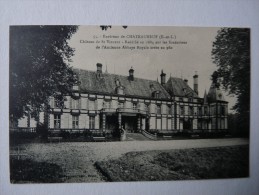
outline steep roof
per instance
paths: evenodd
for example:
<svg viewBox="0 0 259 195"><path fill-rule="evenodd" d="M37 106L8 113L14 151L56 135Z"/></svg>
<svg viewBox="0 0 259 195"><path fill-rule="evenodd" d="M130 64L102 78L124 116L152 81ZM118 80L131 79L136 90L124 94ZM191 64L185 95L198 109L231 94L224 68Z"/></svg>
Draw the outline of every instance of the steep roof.
<svg viewBox="0 0 259 195"><path fill-rule="evenodd" d="M98 74L97 72L93 71L86 70L80 69L74 69L74 71L78 76L80 83L81 83L79 87L81 92L88 92L104 94L116 94L116 87L118 87L118 84L116 84L116 80L118 80L121 86L125 87L124 88L125 95L128 95L142 97L152 97L152 92L156 91L160 91L160 98L165 99L170 99L170 94L163 88L161 84L156 81L144 79L136 78L135 79L135 76L133 81L129 80L128 76L119 75L106 73L102 73Z"/></svg>
<svg viewBox="0 0 259 195"><path fill-rule="evenodd" d="M211 102L218 101L225 101L224 95L223 94L221 90L217 87L216 87L214 83L211 84L211 85L207 96L209 101Z"/></svg>
<svg viewBox="0 0 259 195"><path fill-rule="evenodd" d="M172 96L177 96L194 97L198 97L198 96L194 90L190 88L188 84L182 79L180 78L170 77L166 84L165 83L165 88L169 93Z"/></svg>

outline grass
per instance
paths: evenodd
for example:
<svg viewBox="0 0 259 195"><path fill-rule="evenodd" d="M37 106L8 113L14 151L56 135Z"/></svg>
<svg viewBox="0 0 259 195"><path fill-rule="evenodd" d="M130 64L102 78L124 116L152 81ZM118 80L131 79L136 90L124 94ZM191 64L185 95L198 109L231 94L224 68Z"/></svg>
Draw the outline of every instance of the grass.
<svg viewBox="0 0 259 195"><path fill-rule="evenodd" d="M11 158L10 161L10 177L11 183L59 183L63 182L63 177L64 177L62 169L57 165L52 163L41 162L37 162L29 159L21 159Z"/></svg>
<svg viewBox="0 0 259 195"><path fill-rule="evenodd" d="M119 159L99 162L96 162L95 165L100 171L106 177L108 181L151 181L174 180L199 179L207 179L230 178L249 177L249 150L248 146L234 146L230 147L205 148L197 149L187 149L164 151L133 152L131 152L124 155Z"/></svg>

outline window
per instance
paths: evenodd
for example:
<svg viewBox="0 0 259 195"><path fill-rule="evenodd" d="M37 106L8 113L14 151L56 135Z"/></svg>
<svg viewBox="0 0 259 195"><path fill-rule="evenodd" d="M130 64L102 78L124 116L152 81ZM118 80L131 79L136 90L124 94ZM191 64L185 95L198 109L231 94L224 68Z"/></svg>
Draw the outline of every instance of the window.
<svg viewBox="0 0 259 195"><path fill-rule="evenodd" d="M79 109L79 99L71 99L72 103L71 104L71 109Z"/></svg>
<svg viewBox="0 0 259 195"><path fill-rule="evenodd" d="M194 111L193 113L193 107L191 106L189 106L189 115L193 115Z"/></svg>
<svg viewBox="0 0 259 195"><path fill-rule="evenodd" d="M145 111L148 111L148 106L149 105L145 104L144 103Z"/></svg>
<svg viewBox="0 0 259 195"><path fill-rule="evenodd" d="M150 112L150 105L149 104L145 104L145 111Z"/></svg>
<svg viewBox="0 0 259 195"><path fill-rule="evenodd" d="M208 108L206 107L204 107L204 115L208 115Z"/></svg>
<svg viewBox="0 0 259 195"><path fill-rule="evenodd" d="M116 92L117 90L117 94L122 95L124 95L124 87L120 86L118 88L117 86Z"/></svg>
<svg viewBox="0 0 259 195"><path fill-rule="evenodd" d="M198 120L197 129L202 129L202 121L200 120Z"/></svg>
<svg viewBox="0 0 259 195"><path fill-rule="evenodd" d="M167 114L171 115L172 113L172 107L171 106L167 106Z"/></svg>
<svg viewBox="0 0 259 195"><path fill-rule="evenodd" d="M133 103L133 110L136 110L137 108L137 103Z"/></svg>
<svg viewBox="0 0 259 195"><path fill-rule="evenodd" d="M72 128L74 129L78 129L79 127L79 117L77 116L72 116Z"/></svg>
<svg viewBox="0 0 259 195"><path fill-rule="evenodd" d="M161 105L157 105L157 114L159 114L160 116L161 112Z"/></svg>
<svg viewBox="0 0 259 195"><path fill-rule="evenodd" d="M91 129L95 129L95 117L94 116L90 116L89 119L89 128Z"/></svg>
<svg viewBox="0 0 259 195"><path fill-rule="evenodd" d="M178 98L180 99L178 100L183 102L183 98Z"/></svg>
<svg viewBox="0 0 259 195"><path fill-rule="evenodd" d="M61 115L59 114L54 114L54 128L60 128L61 126Z"/></svg>
<svg viewBox="0 0 259 195"><path fill-rule="evenodd" d="M200 107L198 107L198 115L201 116L202 114L202 108Z"/></svg>
<svg viewBox="0 0 259 195"><path fill-rule="evenodd" d="M96 106L95 105L95 100L89 100L88 104L89 102L89 110L95 110Z"/></svg>
<svg viewBox="0 0 259 195"><path fill-rule="evenodd" d="M55 98L54 101L54 108L60 108L61 105L59 100Z"/></svg>
<svg viewBox="0 0 259 195"><path fill-rule="evenodd" d="M111 108L111 101L104 101L104 108Z"/></svg>
<svg viewBox="0 0 259 195"><path fill-rule="evenodd" d="M225 120L223 119L221 119L221 129L225 129Z"/></svg>
<svg viewBox="0 0 259 195"><path fill-rule="evenodd" d="M160 91L154 91L152 96L155 98L160 98Z"/></svg>
<svg viewBox="0 0 259 195"><path fill-rule="evenodd" d="M184 110L184 106L181 106L180 109L180 115L184 115L185 114Z"/></svg>
<svg viewBox="0 0 259 195"><path fill-rule="evenodd" d="M215 108L216 107L212 106L210 108L211 111L211 115L214 115L216 113Z"/></svg>
<svg viewBox="0 0 259 195"><path fill-rule="evenodd" d="M118 108L124 108L124 102L119 102L118 104Z"/></svg>
<svg viewBox="0 0 259 195"><path fill-rule="evenodd" d="M225 106L221 106L221 115L225 115Z"/></svg>

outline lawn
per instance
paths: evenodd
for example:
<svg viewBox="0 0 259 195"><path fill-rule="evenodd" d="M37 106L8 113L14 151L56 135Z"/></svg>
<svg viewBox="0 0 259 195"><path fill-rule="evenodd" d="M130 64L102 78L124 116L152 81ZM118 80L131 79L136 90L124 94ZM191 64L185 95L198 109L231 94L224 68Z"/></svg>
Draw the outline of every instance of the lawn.
<svg viewBox="0 0 259 195"><path fill-rule="evenodd" d="M64 177L62 168L57 165L53 163L41 162L37 162L30 159L19 159L11 157L10 160L10 179L11 183L59 183L63 182L63 177Z"/></svg>
<svg viewBox="0 0 259 195"><path fill-rule="evenodd" d="M249 177L249 146L231 146L229 147L202 148L156 151L134 152L125 153L122 157L113 160L95 162L95 165L106 178L109 181L151 181L174 180L210 179Z"/></svg>

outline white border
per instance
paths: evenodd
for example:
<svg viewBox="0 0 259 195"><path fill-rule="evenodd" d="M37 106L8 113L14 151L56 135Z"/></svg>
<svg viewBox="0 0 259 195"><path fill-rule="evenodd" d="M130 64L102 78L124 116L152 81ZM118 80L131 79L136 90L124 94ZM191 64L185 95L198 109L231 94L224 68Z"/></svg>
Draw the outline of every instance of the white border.
<svg viewBox="0 0 259 195"><path fill-rule="evenodd" d="M258 162L259 158L258 145L259 132L257 128L259 124L257 112L259 108L257 101L259 77L259 62L258 58L259 44L259 1L253 0L197 0L193 1L187 0L154 0L150 1L146 0L133 1L119 0L100 1L90 0L86 1L76 0L63 0L55 1L47 0L43 1L35 0L20 1L16 0L0 0L0 93L0 153L1 157L0 166L0 194L24 194L28 195L33 194L76 194L144 194L216 194L259 194L259 175ZM250 178L242 179L211 180L195 181L146 182L118 183L78 184L54 184L12 185L9 183L8 148L9 144L8 139L8 95L9 91L8 87L9 83L8 77L9 49L9 25L16 25L26 24L74 24L89 25L108 24L127 25L192 26L204 26L211 27L215 26L240 27L251 27L252 43L251 49L252 53L252 82L251 133L250 166L251 164Z"/></svg>

